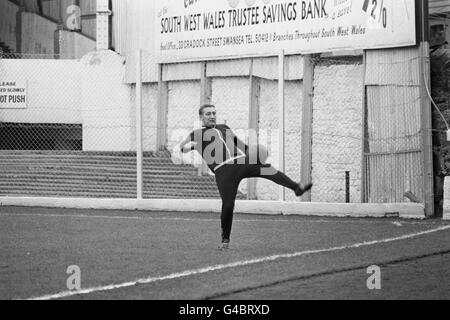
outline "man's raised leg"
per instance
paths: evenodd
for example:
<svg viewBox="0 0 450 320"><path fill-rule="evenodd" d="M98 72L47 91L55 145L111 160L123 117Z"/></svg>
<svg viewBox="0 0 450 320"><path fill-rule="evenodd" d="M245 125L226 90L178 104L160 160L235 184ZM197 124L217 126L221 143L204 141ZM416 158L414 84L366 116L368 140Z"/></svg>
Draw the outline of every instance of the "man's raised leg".
<svg viewBox="0 0 450 320"><path fill-rule="evenodd" d="M301 196L312 188L312 183L310 183L303 185L292 180L287 175L282 172L277 170L270 165L248 165L248 172L245 178L263 178L271 181L277 184L290 189L295 192L296 196Z"/></svg>

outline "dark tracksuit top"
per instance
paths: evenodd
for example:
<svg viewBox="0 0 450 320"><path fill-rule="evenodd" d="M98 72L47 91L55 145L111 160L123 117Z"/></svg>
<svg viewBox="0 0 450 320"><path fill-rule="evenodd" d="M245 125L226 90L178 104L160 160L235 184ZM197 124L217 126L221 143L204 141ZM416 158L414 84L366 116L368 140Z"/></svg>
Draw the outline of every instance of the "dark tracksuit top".
<svg viewBox="0 0 450 320"><path fill-rule="evenodd" d="M198 144L190 149L198 151L209 167L214 173L220 168L226 164L243 162L243 160L246 156L246 153L248 149L247 145L240 141L227 125L217 125L214 127L203 127L200 129L194 130L190 135L190 140Z"/></svg>
<svg viewBox="0 0 450 320"><path fill-rule="evenodd" d="M251 164L247 155L248 150L248 146L241 141L237 137L227 125L217 125L213 127L204 127L193 131L190 135L190 141L198 143L191 147L191 151L198 151L210 169L214 172L218 189L222 199L222 213L221 217L222 237L222 241L229 241L230 239L235 201L239 185L242 180L246 178L265 178L292 190L296 189L298 185L283 173L276 170L269 164L260 164L262 163ZM261 173L263 168L265 169L264 174Z"/></svg>

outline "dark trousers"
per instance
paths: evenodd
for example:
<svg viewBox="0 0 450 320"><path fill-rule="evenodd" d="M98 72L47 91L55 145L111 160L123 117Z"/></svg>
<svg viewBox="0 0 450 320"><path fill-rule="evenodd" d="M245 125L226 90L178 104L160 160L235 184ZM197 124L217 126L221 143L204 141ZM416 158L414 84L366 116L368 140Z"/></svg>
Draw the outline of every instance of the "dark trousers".
<svg viewBox="0 0 450 320"><path fill-rule="evenodd" d="M222 241L229 241L231 232L235 202L236 197L239 185L242 180L246 178L263 178L269 180L294 191L297 188L298 184L292 180L283 173L268 165L256 164L226 164L215 171L216 182L222 199L222 212L221 217L222 237Z"/></svg>

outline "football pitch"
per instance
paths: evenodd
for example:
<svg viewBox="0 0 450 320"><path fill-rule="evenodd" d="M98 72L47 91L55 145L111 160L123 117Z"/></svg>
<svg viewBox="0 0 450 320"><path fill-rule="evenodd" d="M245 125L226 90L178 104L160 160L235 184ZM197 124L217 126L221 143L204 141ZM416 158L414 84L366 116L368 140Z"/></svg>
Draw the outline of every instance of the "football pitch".
<svg viewBox="0 0 450 320"><path fill-rule="evenodd" d="M332 218L318 217L252 215L235 214L230 250L224 251L217 250L220 240L220 219L218 214L98 210L58 209L23 207L0 207L0 299L100 299L207 300L212 299L245 300L371 299L450 299L450 222L438 220L424 220ZM369 287L373 274L367 271L372 265L379 268L378 288ZM70 288L74 275L78 277L80 288Z"/></svg>

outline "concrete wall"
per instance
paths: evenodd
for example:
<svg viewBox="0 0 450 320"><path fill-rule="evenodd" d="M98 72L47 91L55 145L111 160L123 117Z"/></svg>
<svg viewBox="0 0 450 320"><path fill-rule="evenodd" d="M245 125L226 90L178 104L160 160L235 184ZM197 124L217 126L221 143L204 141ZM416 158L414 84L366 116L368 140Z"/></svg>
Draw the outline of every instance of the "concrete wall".
<svg viewBox="0 0 450 320"><path fill-rule="evenodd" d="M143 147L144 151L155 151L157 147L157 117L158 109L157 105L158 85L146 83L142 87L142 110L143 132ZM132 131L131 142L133 149L136 144L136 99L136 89L135 85L131 85L130 108L130 118L132 125Z"/></svg>
<svg viewBox="0 0 450 320"><path fill-rule="evenodd" d="M201 124L198 117L198 110L200 102L200 82L195 80L191 80L187 81L173 81L168 83L168 100L167 123L167 144L168 150L173 150L175 146L185 139L193 130L199 128ZM192 152L183 156L184 161L197 167L201 167L203 161L197 152Z"/></svg>
<svg viewBox="0 0 450 320"><path fill-rule="evenodd" d="M16 36L16 16L19 9L16 5L8 1L0 1L0 40L4 42L10 49L16 50L17 47L16 42L17 41Z"/></svg>
<svg viewBox="0 0 450 320"><path fill-rule="evenodd" d="M79 33L75 32L65 31L59 31L60 35L60 59L80 59L85 55L90 52L95 51L96 47L96 42Z"/></svg>
<svg viewBox="0 0 450 320"><path fill-rule="evenodd" d="M168 148L170 150L190 133L194 129L199 128L198 115L198 111L200 95L200 82L196 81L178 81L169 83L168 110Z"/></svg>
<svg viewBox="0 0 450 320"><path fill-rule="evenodd" d="M39 54L54 54L54 33L56 29L56 24L49 20L30 12L22 12L22 44L21 51L22 53Z"/></svg>
<svg viewBox="0 0 450 320"><path fill-rule="evenodd" d="M0 109L0 121L5 122L32 123L64 123L71 124L82 123L80 106L81 102L81 89L80 82L81 72L78 61L66 60L25 60L6 59L0 61L0 80L25 80L28 84L28 109L12 110Z"/></svg>
<svg viewBox="0 0 450 320"><path fill-rule="evenodd" d="M154 52L154 43L152 35L154 34L155 28L155 1L141 0L111 0L112 4L111 8L113 12L112 21L113 19L113 43L116 51L123 55L134 52L139 49L145 50L148 52Z"/></svg>
<svg viewBox="0 0 450 320"><path fill-rule="evenodd" d="M313 146L312 153L313 159L312 178L315 185L312 191L312 202L345 202L345 172L350 171L351 182L350 187L351 202L361 202L361 165L362 161L361 144L362 126L363 68L362 64L326 64L316 66L314 80L313 119Z"/></svg>
<svg viewBox="0 0 450 320"><path fill-rule="evenodd" d="M131 87L123 83L124 73L124 58L111 51L99 51L85 55L81 61L81 79L82 97L81 106L83 126L83 150L88 151L131 151L136 149L133 143L132 135L135 128L132 118L131 95Z"/></svg>

